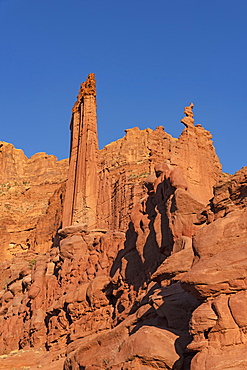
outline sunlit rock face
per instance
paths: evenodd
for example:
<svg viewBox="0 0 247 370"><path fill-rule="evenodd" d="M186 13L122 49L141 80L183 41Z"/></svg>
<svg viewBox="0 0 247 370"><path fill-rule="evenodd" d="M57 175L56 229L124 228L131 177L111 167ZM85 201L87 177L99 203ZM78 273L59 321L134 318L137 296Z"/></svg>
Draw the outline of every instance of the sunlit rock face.
<svg viewBox="0 0 247 370"><path fill-rule="evenodd" d="M161 126L151 130L128 129L124 137L99 150L97 141L96 86L94 74L90 74L81 87L72 112L71 129L71 160L57 161L55 157L40 153L28 159L10 144L2 143L1 149L2 177L1 233L2 237L0 291L1 309L0 368L11 369L18 366L22 367L72 370L77 369L195 369L225 369L225 360L229 369L246 368L246 286L247 180L247 167L232 175L222 175L219 161L211 141L211 134L199 125L194 125L193 103L184 109L185 117L180 121L186 126L179 138L174 140Z"/></svg>
<svg viewBox="0 0 247 370"><path fill-rule="evenodd" d="M1 244L0 261L11 258L18 253L25 253L30 250L38 252L46 252L51 246L57 230L61 225L62 209L62 200L64 196L68 169L68 160L64 160L58 161L55 156L44 153L38 153L28 159L20 149L15 149L13 145L4 142L0 142L0 161L1 165L0 178L0 226Z"/></svg>

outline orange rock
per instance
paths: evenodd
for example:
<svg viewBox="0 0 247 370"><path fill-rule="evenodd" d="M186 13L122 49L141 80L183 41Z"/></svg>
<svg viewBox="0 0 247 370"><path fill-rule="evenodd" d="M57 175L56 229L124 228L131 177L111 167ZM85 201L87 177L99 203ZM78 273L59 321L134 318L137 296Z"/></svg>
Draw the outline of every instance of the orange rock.
<svg viewBox="0 0 247 370"><path fill-rule="evenodd" d="M0 261L10 258L16 253L25 253L27 250L34 249L38 252L44 252L48 250L52 244L52 238L56 236L56 231L61 222L61 199L65 190L62 186L67 178L68 160L57 161L55 156L44 153L38 153L34 155L29 159L25 156L22 150L16 149L11 144L0 142L0 160L2 164L2 170L0 176L0 219L1 227L0 229L2 246L0 256Z"/></svg>
<svg viewBox="0 0 247 370"><path fill-rule="evenodd" d="M96 208L97 202L98 180L97 157L98 159L98 144L96 120L96 84L94 74L89 74L87 80L81 86L77 101L73 108L73 114L71 122L71 144L70 161L67 186L63 214L63 227L78 223L85 222L89 228L95 228L97 224L96 221L97 212Z"/></svg>
<svg viewBox="0 0 247 370"><path fill-rule="evenodd" d="M168 368L189 370L224 369L226 360L229 368L246 368L246 321L247 261L246 250L247 216L246 167L231 176L221 175L221 167L213 147L210 133L194 123L192 104L185 108L183 122L186 127L178 139L173 138L160 126L153 130L128 129L125 136L99 151L97 144L96 111L96 92L94 75L90 74L82 85L73 110L70 166L65 197L65 182L68 163L42 153L35 155L29 160L10 144L2 143L0 154L4 169L0 186L3 203L1 211L2 260L10 258L0 263L1 272L0 281L0 353L17 350L18 355L0 356L0 368L25 367L69 370L73 368L96 369L133 369ZM36 349L35 354L27 358L31 347ZM65 221L61 226L62 212Z"/></svg>

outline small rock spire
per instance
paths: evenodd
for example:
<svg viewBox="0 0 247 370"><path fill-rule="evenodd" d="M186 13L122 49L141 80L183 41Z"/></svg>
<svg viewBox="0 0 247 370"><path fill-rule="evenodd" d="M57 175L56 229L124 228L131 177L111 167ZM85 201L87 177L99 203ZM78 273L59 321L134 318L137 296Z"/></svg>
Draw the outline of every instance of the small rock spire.
<svg viewBox="0 0 247 370"><path fill-rule="evenodd" d="M181 123L182 123L187 127L194 127L194 116L193 112L194 104L192 103L190 103L190 105L185 107L184 110L185 117L182 120L181 118Z"/></svg>

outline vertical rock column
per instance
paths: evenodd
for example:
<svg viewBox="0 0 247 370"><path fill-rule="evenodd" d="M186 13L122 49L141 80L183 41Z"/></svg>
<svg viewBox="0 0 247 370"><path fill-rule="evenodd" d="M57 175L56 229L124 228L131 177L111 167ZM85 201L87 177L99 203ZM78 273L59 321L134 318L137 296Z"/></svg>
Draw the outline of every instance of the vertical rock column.
<svg viewBox="0 0 247 370"><path fill-rule="evenodd" d="M96 213L98 186L98 171L97 167L98 151L97 121L96 108L96 83L94 74L89 74L87 80L81 85L77 101L72 109L71 132L71 138L70 161L63 215L63 227L78 223L86 223L89 229L96 227Z"/></svg>

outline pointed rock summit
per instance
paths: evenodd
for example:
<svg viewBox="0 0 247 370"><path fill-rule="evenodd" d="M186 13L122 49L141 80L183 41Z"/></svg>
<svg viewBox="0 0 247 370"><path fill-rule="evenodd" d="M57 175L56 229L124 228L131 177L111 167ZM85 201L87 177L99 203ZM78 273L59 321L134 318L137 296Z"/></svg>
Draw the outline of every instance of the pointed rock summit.
<svg viewBox="0 0 247 370"><path fill-rule="evenodd" d="M184 108L184 112L185 116L182 120L181 118L181 123L182 123L187 127L194 127L194 116L193 112L194 104L192 103L190 103L190 105Z"/></svg>

